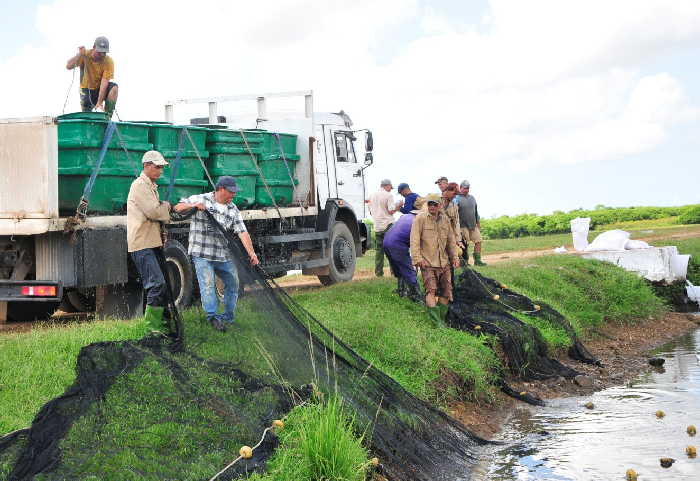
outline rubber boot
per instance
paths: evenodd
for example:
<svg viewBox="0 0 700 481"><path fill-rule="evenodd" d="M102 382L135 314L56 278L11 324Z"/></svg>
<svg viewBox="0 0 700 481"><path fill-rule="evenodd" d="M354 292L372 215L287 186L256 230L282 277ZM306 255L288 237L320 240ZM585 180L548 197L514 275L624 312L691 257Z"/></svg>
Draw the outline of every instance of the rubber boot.
<svg viewBox="0 0 700 481"><path fill-rule="evenodd" d="M403 297L404 289L404 282L402 277L398 277L397 280L397 288L392 292L402 297Z"/></svg>
<svg viewBox="0 0 700 481"><path fill-rule="evenodd" d="M147 305L145 310L144 317L146 328L146 332L160 335L166 335L167 330L164 323L163 318L164 307Z"/></svg>
<svg viewBox="0 0 700 481"><path fill-rule="evenodd" d="M473 254L474 258L474 265L479 266L486 266L487 264L481 261L481 253L476 253L476 252Z"/></svg>
<svg viewBox="0 0 700 481"><path fill-rule="evenodd" d="M469 265L469 254L467 249L465 247L463 254L462 260L460 261L461 267L465 268L464 267Z"/></svg>
<svg viewBox="0 0 700 481"><path fill-rule="evenodd" d="M105 108L104 110L107 115L110 120L114 112L116 105L116 101L109 100L105 100L105 104L104 102Z"/></svg>
<svg viewBox="0 0 700 481"><path fill-rule="evenodd" d="M424 304L424 297L417 283L413 284L407 283L407 297L412 301L420 304Z"/></svg>

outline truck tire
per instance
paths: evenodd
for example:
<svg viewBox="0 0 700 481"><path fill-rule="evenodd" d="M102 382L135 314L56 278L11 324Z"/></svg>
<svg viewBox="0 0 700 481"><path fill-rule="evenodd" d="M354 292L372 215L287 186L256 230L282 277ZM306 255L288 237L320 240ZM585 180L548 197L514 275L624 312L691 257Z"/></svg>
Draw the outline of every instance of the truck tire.
<svg viewBox="0 0 700 481"><path fill-rule="evenodd" d="M346 282L352 280L354 274L356 262L355 242L351 232L345 223L336 221L330 231L330 240L329 245L330 249L329 270L329 275L319 275L318 278L321 283L326 286L341 282Z"/></svg>
<svg viewBox="0 0 700 481"><path fill-rule="evenodd" d="M21 302L9 302L7 308L7 316L9 320L21 322L40 320L44 320L50 317L57 309L60 303L61 302L53 302L49 301L45 302L33 301L25 301Z"/></svg>
<svg viewBox="0 0 700 481"><path fill-rule="evenodd" d="M61 310L68 313L85 312L90 312L95 311L96 305L96 296L94 288L88 288L86 289L77 289L64 292L64 297L60 307Z"/></svg>
<svg viewBox="0 0 700 481"><path fill-rule="evenodd" d="M175 303L178 308L188 307L192 301L194 286L194 274L192 265L186 248L178 240L168 240L163 247L163 251L166 262L166 273L172 289Z"/></svg>

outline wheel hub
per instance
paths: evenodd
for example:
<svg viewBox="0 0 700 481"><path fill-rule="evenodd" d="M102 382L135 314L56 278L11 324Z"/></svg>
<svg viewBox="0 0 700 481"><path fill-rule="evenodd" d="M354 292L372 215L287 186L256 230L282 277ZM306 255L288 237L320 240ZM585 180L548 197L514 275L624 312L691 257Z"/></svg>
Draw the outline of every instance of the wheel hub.
<svg viewBox="0 0 700 481"><path fill-rule="evenodd" d="M334 262L336 266L339 270L345 270L351 265L352 261L352 247L350 243L346 239L342 237L338 237L334 243L333 250L333 254Z"/></svg>

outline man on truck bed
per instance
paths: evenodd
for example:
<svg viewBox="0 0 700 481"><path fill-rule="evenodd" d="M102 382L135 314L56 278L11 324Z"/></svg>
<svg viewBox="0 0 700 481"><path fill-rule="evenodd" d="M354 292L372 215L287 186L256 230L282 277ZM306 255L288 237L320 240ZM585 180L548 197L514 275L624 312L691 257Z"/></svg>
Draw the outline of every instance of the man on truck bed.
<svg viewBox="0 0 700 481"><path fill-rule="evenodd" d="M244 223L240 212L233 201L238 189L235 179L229 176L222 176L217 181L214 192L194 195L183 199L173 208L178 212L183 212L194 208L198 209L190 224L188 253L192 256L198 280L202 305L208 320L214 328L220 331L226 331L225 323L233 323L235 319L235 310L237 302L239 285L236 267L222 235L202 211L208 210L225 229L237 233L248 255L252 265L258 265L259 261L253 247L252 241ZM215 280L216 275L224 282L224 311L221 315L217 313L218 303Z"/></svg>
<svg viewBox="0 0 700 481"><path fill-rule="evenodd" d="M81 108L83 112L89 112L95 109L104 111L111 117L115 109L118 93L118 85L111 81L114 76L114 63L111 57L107 55L109 51L109 40L105 37L101 36L96 38L92 49L87 51L84 46L78 47L78 54L68 60L66 67L69 71L76 67L80 67L80 96Z"/></svg>
<svg viewBox="0 0 700 481"><path fill-rule="evenodd" d="M157 259L155 249L162 248L161 223L170 221L170 203L159 200L158 187L155 182L162 174L164 165L169 165L158 151L148 151L142 156L143 172L131 185L127 201L127 239L128 249L139 273L147 298L145 317L147 328L152 333L165 334L166 328L163 318L166 286L164 276Z"/></svg>

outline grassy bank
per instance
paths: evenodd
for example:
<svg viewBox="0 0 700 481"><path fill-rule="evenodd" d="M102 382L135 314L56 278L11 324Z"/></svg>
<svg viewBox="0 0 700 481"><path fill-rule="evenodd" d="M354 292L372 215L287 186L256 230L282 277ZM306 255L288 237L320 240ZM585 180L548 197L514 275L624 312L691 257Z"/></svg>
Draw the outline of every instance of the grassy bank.
<svg viewBox="0 0 700 481"><path fill-rule="evenodd" d="M495 265L478 268L481 273L507 284L509 288L522 293L536 301L541 301L550 305L563 314L571 323L574 328L584 339L596 328L608 323L634 323L663 313L666 307L645 281L637 276L609 263L584 259L574 256L548 256L529 259L516 260ZM550 339L552 347L563 347L561 333L545 325L538 325L546 339Z"/></svg>
<svg viewBox="0 0 700 481"><path fill-rule="evenodd" d="M51 399L61 394L75 379L76 359L81 348L94 342L130 339L138 339L144 330L141 321L96 321L92 322L53 327L47 323L30 332L0 336L0 434L28 426L40 407Z"/></svg>

